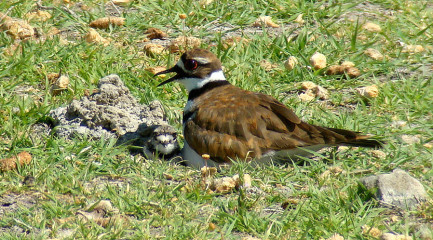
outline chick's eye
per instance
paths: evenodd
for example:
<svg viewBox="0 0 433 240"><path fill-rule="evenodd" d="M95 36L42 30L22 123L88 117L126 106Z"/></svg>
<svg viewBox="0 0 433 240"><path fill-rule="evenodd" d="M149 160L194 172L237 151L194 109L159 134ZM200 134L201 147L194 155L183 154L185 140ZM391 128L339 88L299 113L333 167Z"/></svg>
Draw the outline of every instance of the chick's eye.
<svg viewBox="0 0 433 240"><path fill-rule="evenodd" d="M187 60L185 63L185 67L186 69L191 71L196 69L198 66L198 62L195 60L190 59L192 60Z"/></svg>

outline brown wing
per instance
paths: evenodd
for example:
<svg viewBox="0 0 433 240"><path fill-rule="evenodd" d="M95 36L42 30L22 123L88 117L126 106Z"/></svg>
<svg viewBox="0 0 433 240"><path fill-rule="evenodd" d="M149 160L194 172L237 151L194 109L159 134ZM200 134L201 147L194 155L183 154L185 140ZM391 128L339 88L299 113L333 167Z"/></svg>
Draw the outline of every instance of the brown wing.
<svg viewBox="0 0 433 240"><path fill-rule="evenodd" d="M271 150L277 151L322 144L343 144L366 138L352 131L325 128L304 123L297 117L293 111L272 97L267 95L242 90L232 85L226 85L212 90L194 100L200 108L196 108L191 120L186 121L184 135L190 146L200 154L209 154L214 161L226 162L237 157L243 159L258 157Z"/></svg>

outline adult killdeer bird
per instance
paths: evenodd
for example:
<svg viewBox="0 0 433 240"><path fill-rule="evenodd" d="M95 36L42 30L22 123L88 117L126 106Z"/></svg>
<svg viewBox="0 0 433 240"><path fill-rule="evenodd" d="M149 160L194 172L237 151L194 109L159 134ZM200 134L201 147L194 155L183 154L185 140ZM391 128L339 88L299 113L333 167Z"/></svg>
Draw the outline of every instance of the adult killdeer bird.
<svg viewBox="0 0 433 240"><path fill-rule="evenodd" d="M160 86L173 81L181 82L189 92L188 101L185 107L183 117L183 129L185 140L182 155L187 164L195 167L210 166L217 166L229 163L233 160L238 159L249 161L253 159L258 162L262 162L287 160L297 156L305 156L324 147L342 145L370 147L381 147L381 142L352 131L311 125L300 120L293 111L272 97L264 94L244 90L230 84L223 75L221 61L210 51L202 49L194 49L184 53L174 67L156 74L157 75L174 72L175 76L163 82L157 86ZM200 156L204 154L210 154L210 160L205 160Z"/></svg>

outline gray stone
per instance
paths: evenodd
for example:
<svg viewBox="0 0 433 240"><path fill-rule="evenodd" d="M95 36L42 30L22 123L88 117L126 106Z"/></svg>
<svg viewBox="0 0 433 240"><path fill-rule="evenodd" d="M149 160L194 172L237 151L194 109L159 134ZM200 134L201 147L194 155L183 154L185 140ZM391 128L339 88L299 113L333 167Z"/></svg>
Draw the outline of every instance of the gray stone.
<svg viewBox="0 0 433 240"><path fill-rule="evenodd" d="M376 198L385 204L393 205L399 207L403 209L410 209L414 207L419 203L427 199L427 194L422 184L417 180L404 171L400 169L395 169L392 173L386 174L382 174L365 177L360 179L360 181L367 189L376 191Z"/></svg>
<svg viewBox="0 0 433 240"><path fill-rule="evenodd" d="M85 96L79 100L73 100L67 107L60 107L51 111L49 115L53 120L55 126L54 131L57 136L66 138L81 137L87 137L96 140L103 138L119 138L119 144L130 143L144 148L148 148L152 138L153 131L158 130L156 135L160 136L165 129L167 132L166 136L170 136L169 149L164 149L163 155L170 155L175 154L179 147L177 142L175 129L169 125L165 118L164 111L162 105L159 101L153 101L148 105L139 104L135 98L131 95L129 90L117 75L110 75L100 79L98 86L98 91L89 96ZM161 149L161 146L157 146L152 149Z"/></svg>

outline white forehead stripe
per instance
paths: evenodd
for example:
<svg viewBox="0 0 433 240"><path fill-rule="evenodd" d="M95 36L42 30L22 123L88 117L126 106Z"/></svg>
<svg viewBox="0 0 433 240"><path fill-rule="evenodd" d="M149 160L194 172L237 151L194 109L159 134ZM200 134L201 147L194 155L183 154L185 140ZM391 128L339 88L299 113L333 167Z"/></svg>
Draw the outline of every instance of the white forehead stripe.
<svg viewBox="0 0 433 240"><path fill-rule="evenodd" d="M210 63L209 59L201 57L197 57L193 59L195 60L201 64L206 64Z"/></svg>

